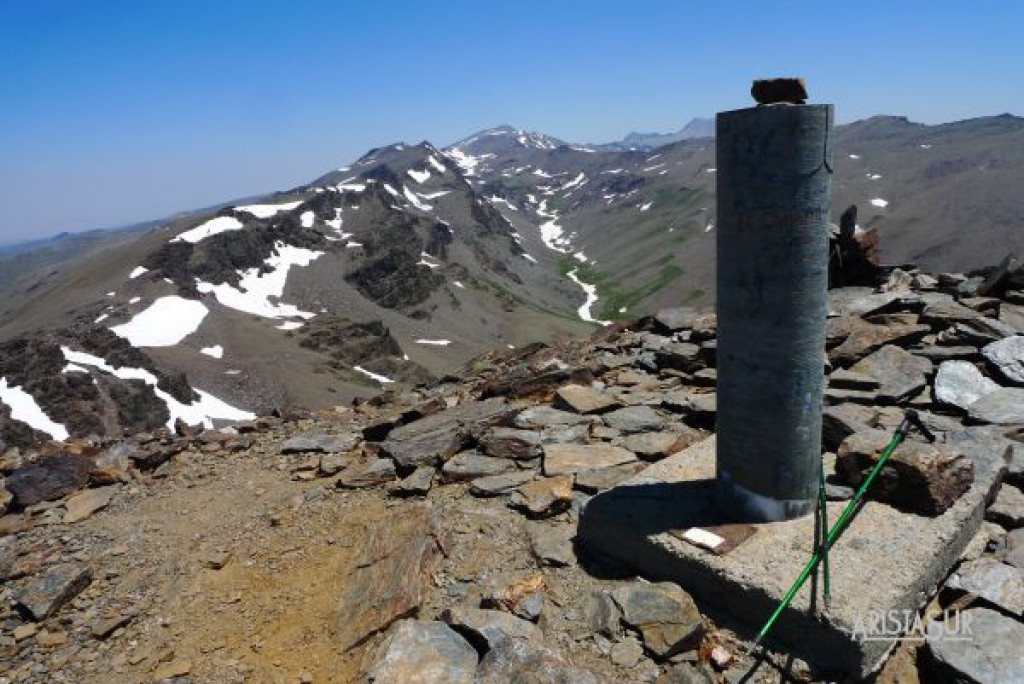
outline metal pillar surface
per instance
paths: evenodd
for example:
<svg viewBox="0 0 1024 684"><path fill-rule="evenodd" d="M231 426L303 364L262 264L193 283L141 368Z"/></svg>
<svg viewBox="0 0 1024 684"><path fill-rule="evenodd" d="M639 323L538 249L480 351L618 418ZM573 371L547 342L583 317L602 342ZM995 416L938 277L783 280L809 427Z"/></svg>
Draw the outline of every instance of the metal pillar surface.
<svg viewBox="0 0 1024 684"><path fill-rule="evenodd" d="M824 378L832 128L832 105L773 105L719 113L716 120L717 172L717 474L719 502L737 517L756 522L786 520L812 513L816 500L821 452L821 422Z"/></svg>

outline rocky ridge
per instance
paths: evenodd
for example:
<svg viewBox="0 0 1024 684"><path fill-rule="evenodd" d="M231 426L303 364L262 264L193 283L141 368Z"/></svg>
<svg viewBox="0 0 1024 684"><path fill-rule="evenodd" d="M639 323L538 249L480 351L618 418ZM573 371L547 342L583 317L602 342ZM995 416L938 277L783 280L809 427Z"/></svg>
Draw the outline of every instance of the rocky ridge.
<svg viewBox="0 0 1024 684"><path fill-rule="evenodd" d="M0 447L4 515L0 519L0 645L7 682L547 682L842 681L845 675L779 652L758 661L742 654L749 635L722 628L680 585L645 581L573 544L576 525L589 497L710 436L715 414L715 318L712 311L670 308L631 324L606 326L589 339L490 352L433 383L318 412L285 409L222 429L158 428L123 439L80 439L33 448ZM990 504L983 530L923 613L921 640L907 642L885 665L876 681L1009 682L1023 678L1024 544L1024 430L1020 342L1024 337L1024 271L1010 262L976 277L890 268L879 287L844 287L830 291L824 447L837 455L828 483L832 498L846 499L906 406L915 407L939 440L932 446L913 438L873 493L881 502L930 516L950 505L981 467L1002 471L1004 484ZM943 640L942 609L960 610L986 628L968 648Z"/></svg>

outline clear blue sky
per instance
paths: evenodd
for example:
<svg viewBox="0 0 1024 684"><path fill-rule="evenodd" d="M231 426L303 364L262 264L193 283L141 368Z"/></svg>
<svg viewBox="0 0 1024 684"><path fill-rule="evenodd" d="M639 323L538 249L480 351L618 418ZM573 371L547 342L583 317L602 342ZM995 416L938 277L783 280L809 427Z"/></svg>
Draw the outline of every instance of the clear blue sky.
<svg viewBox="0 0 1024 684"><path fill-rule="evenodd" d="M1004 1L850 2L680 2L459 1L81 0L0 0L0 244L70 230L131 223L240 196L289 187L350 161L372 147L396 141L448 143L484 127L506 122L578 142L614 140L633 130L664 132L719 110L747 106L750 80L764 75L800 75L808 80L813 101L836 103L841 122L886 112L929 123L1007 112L1024 115L1024 4Z"/></svg>

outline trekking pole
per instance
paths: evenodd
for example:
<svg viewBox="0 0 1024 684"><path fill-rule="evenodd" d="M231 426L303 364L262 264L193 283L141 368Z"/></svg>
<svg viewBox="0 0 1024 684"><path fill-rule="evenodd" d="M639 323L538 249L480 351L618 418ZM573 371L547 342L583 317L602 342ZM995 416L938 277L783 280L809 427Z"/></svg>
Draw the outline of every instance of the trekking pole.
<svg viewBox="0 0 1024 684"><path fill-rule="evenodd" d="M829 531L824 541L815 551L785 596L759 632L755 640L745 652L749 655L761 643L790 604L800 589L850 523L871 485L882 470L894 451L915 426L930 441L934 441L935 437L923 424L915 410L907 410L904 419L896 430L891 441L840 516L836 523Z"/></svg>
<svg viewBox="0 0 1024 684"><path fill-rule="evenodd" d="M819 520L817 534L817 547L822 556L823 584L823 597L826 609L830 608L831 599L830 582L830 569L827 542L827 533L829 522L827 507L827 498L824 459L820 460L819 493L819 507L818 516Z"/></svg>

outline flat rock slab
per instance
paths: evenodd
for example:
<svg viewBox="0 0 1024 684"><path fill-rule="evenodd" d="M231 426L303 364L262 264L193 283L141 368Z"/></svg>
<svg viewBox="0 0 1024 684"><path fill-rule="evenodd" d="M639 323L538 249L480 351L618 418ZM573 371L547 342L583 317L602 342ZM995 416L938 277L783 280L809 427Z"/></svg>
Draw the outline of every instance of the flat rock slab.
<svg viewBox="0 0 1024 684"><path fill-rule="evenodd" d="M66 511L62 520L65 524L75 523L90 517L93 513L109 505L112 497L119 487L118 485L109 485L109 486L83 490L69 497L65 503Z"/></svg>
<svg viewBox="0 0 1024 684"><path fill-rule="evenodd" d="M54 565L43 574L28 581L14 592L14 601L17 606L25 611L36 621L41 621L55 614L65 604L70 601L89 585L92 577L89 568L81 564L72 562Z"/></svg>
<svg viewBox="0 0 1024 684"><path fill-rule="evenodd" d="M618 561L649 580L670 580L694 596L701 611L750 640L769 617L813 552L814 522L812 516L792 521L757 525L755 534L726 555L717 556L675 536L690 528L730 522L713 505L715 486L715 438L710 438L651 466L627 482L593 497L582 514L576 541L589 551ZM949 572L982 523L986 499L993 491L1004 468L977 468L975 482L943 515L932 517L904 514L885 504L869 500L831 553L832 607L821 619L810 613L810 582L802 589L776 625L768 644L787 648L810 661L862 677L876 669L895 642L895 638L863 641L853 636L855 626L865 624L873 611L919 609ZM828 507L832 524L841 513L840 505ZM864 591L865 578L870 578L871 591Z"/></svg>
<svg viewBox="0 0 1024 684"><path fill-rule="evenodd" d="M987 394L971 404L968 410L970 418L976 422L1005 425L1024 424L1024 388L1002 388Z"/></svg>
<svg viewBox="0 0 1024 684"><path fill-rule="evenodd" d="M547 476L570 474L582 471L606 468L638 460L632 452L622 448L604 444L581 444L565 443L563 444L549 444L544 446L544 472Z"/></svg>
<svg viewBox="0 0 1024 684"><path fill-rule="evenodd" d="M600 413L621 406L614 397L590 387L579 385L567 385L557 390L556 395L559 403L564 405L576 412L582 414Z"/></svg>

